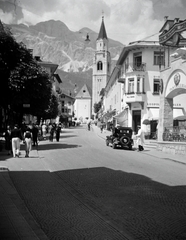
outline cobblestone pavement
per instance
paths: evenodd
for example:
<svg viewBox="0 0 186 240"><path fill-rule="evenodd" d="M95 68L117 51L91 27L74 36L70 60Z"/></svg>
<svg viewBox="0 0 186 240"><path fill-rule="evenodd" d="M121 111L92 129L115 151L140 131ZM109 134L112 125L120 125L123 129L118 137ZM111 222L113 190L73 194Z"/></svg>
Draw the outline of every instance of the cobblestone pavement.
<svg viewBox="0 0 186 240"><path fill-rule="evenodd" d="M71 240L76 239L85 239L89 240L94 239L98 240L109 239L133 239L176 240L186 240L186 188L181 186L177 187L172 187L152 181L146 177L136 174L120 171L116 171L106 168L93 168L91 169L69 170L50 173L48 172L10 172L10 176L26 205L49 239L67 239Z"/></svg>
<svg viewBox="0 0 186 240"><path fill-rule="evenodd" d="M60 171L56 172L49 172L42 168L42 159L38 159L37 150L33 150L30 159L32 163L27 163L28 159L14 159L21 168L24 162L26 168L15 171L7 171L6 167L11 167L12 162L4 159L2 154L0 159L5 172L0 172L0 237L1 240L22 240L47 239L78 240L123 240L127 239L142 240L186 240L186 186L168 186L152 180L139 174L129 173L122 171L118 171L107 168L90 168ZM166 153L158 153L163 158L168 158L179 162L179 159ZM153 149L148 153L156 157L157 151Z"/></svg>

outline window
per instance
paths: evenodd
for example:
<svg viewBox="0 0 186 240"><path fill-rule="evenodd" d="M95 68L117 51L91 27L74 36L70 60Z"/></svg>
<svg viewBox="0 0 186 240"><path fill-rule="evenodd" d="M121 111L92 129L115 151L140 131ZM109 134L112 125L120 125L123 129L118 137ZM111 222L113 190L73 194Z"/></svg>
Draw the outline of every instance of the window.
<svg viewBox="0 0 186 240"><path fill-rule="evenodd" d="M159 90L160 80L158 79L154 79L154 86L153 93L155 94L159 94Z"/></svg>
<svg viewBox="0 0 186 240"><path fill-rule="evenodd" d="M66 102L62 101L62 107L64 107L65 103Z"/></svg>
<svg viewBox="0 0 186 240"><path fill-rule="evenodd" d="M140 78L138 76L137 81L137 93L141 92L140 91Z"/></svg>
<svg viewBox="0 0 186 240"><path fill-rule="evenodd" d="M160 51L155 51L154 54L154 65L164 65L164 52Z"/></svg>
<svg viewBox="0 0 186 240"><path fill-rule="evenodd" d="M103 66L103 65L101 61L100 60L97 64L97 70L102 70Z"/></svg>
<svg viewBox="0 0 186 240"><path fill-rule="evenodd" d="M128 93L134 93L134 78L129 78L128 81L129 81L128 84Z"/></svg>
<svg viewBox="0 0 186 240"><path fill-rule="evenodd" d="M142 52L136 52L138 53L134 53L133 57L134 55L134 66L138 67L141 66L142 62Z"/></svg>

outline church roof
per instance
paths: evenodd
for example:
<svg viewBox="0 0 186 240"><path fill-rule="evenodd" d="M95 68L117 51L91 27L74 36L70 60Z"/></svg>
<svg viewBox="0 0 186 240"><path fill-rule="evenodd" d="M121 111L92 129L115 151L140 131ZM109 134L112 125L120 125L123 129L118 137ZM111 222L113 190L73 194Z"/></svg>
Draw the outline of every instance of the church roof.
<svg viewBox="0 0 186 240"><path fill-rule="evenodd" d="M89 88L85 83L83 86L77 94L75 98L77 99L81 98L82 100L82 98L87 99L91 99L91 92Z"/></svg>
<svg viewBox="0 0 186 240"><path fill-rule="evenodd" d="M102 21L101 26L97 40L102 39L108 39L107 36L105 27L104 23L104 19L102 16Z"/></svg>

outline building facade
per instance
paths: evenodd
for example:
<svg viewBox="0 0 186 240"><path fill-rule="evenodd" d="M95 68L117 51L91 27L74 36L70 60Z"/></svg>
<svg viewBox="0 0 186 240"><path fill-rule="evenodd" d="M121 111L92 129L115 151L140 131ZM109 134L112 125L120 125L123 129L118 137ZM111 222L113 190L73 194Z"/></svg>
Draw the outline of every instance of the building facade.
<svg viewBox="0 0 186 240"><path fill-rule="evenodd" d="M86 84L85 84L76 95L74 105L74 118L79 122L84 123L89 119L91 119L91 108L92 104L91 102L92 100L91 95L91 91Z"/></svg>
<svg viewBox="0 0 186 240"><path fill-rule="evenodd" d="M128 126L133 128L134 132L137 132L137 125L142 125L144 120L148 120L150 124L146 125L143 125L144 130L148 133L151 138L155 137L159 118L160 96L160 85L161 81L160 72L170 66L170 54L174 52L174 48L167 48L163 46L160 46L159 42L151 41L137 41L139 42L134 42L123 48L122 52L112 73L108 83L105 89L105 97L104 101L106 113L110 110L115 109L116 116L112 116L112 122L114 119L114 123L118 123L123 126ZM184 108L183 103L180 98L175 98L173 106L173 118L184 114Z"/></svg>

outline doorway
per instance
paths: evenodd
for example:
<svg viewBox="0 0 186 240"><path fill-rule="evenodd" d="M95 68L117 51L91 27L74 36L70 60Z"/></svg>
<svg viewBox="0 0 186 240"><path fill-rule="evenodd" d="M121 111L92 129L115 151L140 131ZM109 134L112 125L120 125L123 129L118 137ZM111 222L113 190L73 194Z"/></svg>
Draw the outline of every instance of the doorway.
<svg viewBox="0 0 186 240"><path fill-rule="evenodd" d="M132 127L134 132L137 133L138 129L137 128L138 125L141 125L141 110L134 110L132 113L132 120L133 118L132 123Z"/></svg>

